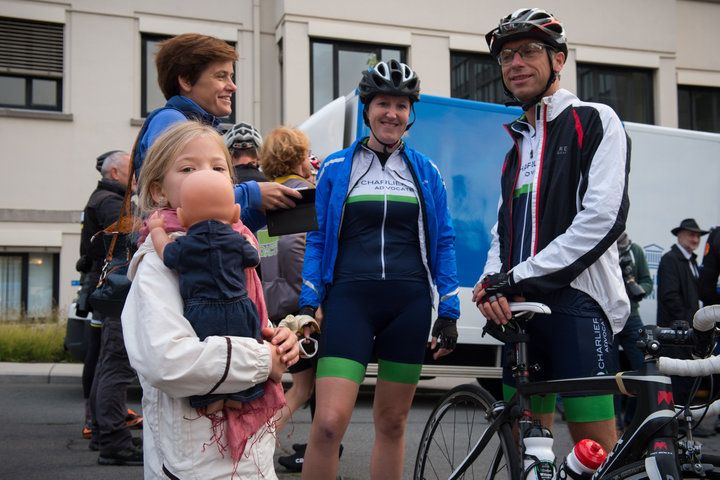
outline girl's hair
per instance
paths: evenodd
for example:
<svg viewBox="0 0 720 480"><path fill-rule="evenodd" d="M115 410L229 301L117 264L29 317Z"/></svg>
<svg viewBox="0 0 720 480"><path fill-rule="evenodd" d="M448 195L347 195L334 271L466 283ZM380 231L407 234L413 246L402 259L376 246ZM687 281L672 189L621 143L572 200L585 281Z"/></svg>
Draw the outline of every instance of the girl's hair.
<svg viewBox="0 0 720 480"><path fill-rule="evenodd" d="M196 138L205 136L214 139L225 155L229 175L233 178L233 169L230 156L223 140L216 130L195 121L189 121L173 125L158 137L149 149L139 175L138 184L139 200L142 211L148 213L164 206L157 203L152 197L150 187L156 182L161 183L175 159L190 142Z"/></svg>
<svg viewBox="0 0 720 480"><path fill-rule="evenodd" d="M193 33L187 33L159 42L159 48L156 53L156 64L158 75L158 83L166 100L180 93L178 77L184 77L191 85L195 84L200 75L211 63L216 62L236 61L238 56L234 48L223 40L210 36Z"/></svg>
<svg viewBox="0 0 720 480"><path fill-rule="evenodd" d="M297 129L282 126L276 128L269 133L264 140L260 154L260 163L263 172L268 178L272 179L292 173L307 159L310 146L310 141L305 133Z"/></svg>

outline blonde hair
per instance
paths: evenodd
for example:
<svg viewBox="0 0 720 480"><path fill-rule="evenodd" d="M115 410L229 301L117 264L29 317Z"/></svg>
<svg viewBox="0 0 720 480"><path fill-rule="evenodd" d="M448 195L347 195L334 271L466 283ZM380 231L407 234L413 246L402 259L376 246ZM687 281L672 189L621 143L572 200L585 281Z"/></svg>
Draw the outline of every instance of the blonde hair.
<svg viewBox="0 0 720 480"><path fill-rule="evenodd" d="M272 179L293 173L307 158L310 146L310 141L305 133L297 129L282 126L274 129L264 139L260 154L260 163L263 172L268 178Z"/></svg>
<svg viewBox="0 0 720 480"><path fill-rule="evenodd" d="M189 121L173 125L157 138L148 151L138 179L139 204L143 212L149 213L164 206L157 203L152 197L151 186L156 183L161 183L175 159L190 142L196 138L206 136L214 139L224 153L231 178L233 177L233 169L230 155L221 136L212 128L195 121Z"/></svg>

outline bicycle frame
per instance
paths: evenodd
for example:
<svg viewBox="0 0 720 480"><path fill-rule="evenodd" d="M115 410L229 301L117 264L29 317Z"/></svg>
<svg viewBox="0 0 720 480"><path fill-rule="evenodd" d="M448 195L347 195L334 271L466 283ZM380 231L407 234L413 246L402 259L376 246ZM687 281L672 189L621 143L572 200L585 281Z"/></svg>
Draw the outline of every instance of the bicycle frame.
<svg viewBox="0 0 720 480"><path fill-rule="evenodd" d="M492 422L469 453L452 473L448 480L458 479L479 455L502 424L518 422L518 447L521 460L524 454L523 435L531 425L530 408L530 396L538 394L588 393L637 395L638 399L636 414L631 424L612 450L593 478L598 479L618 468L638 460L645 459L645 469L652 478L681 478L677 447L678 423L674 405L670 377L658 372L656 358L648 356L639 371L620 372L617 376L598 376L535 382L529 381L531 367L527 364L527 345L523 342L514 345L516 392L509 402L497 402L491 412ZM525 333L524 325L519 321L520 333Z"/></svg>

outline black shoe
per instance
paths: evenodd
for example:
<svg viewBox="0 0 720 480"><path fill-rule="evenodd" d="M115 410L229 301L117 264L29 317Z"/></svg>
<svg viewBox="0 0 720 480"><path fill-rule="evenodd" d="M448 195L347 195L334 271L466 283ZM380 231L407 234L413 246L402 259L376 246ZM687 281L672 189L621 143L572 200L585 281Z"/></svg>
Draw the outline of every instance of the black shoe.
<svg viewBox="0 0 720 480"><path fill-rule="evenodd" d="M307 447L307 442L306 444L302 444L296 443L292 445L293 450L299 453L301 453L305 451Z"/></svg>
<svg viewBox="0 0 720 480"><path fill-rule="evenodd" d="M143 449L133 444L132 446L109 454L100 454L98 458L98 464L103 465L118 465L139 466L143 465Z"/></svg>
<svg viewBox="0 0 720 480"><path fill-rule="evenodd" d="M141 449L143 445L143 441L142 437L132 437L131 441L133 446L137 447ZM92 440L89 443L88 448L93 451L99 451L99 444L98 440L94 439L90 439Z"/></svg>
<svg viewBox="0 0 720 480"><path fill-rule="evenodd" d="M291 471L298 472L302 471L302 469L304 458L304 449L301 453L296 451L293 455L279 457L278 460L279 464Z"/></svg>

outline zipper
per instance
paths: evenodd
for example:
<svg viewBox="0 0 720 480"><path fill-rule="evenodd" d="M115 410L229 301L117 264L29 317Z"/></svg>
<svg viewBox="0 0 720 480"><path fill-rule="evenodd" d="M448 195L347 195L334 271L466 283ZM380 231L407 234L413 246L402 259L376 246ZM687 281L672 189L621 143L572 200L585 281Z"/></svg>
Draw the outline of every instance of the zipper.
<svg viewBox="0 0 720 480"><path fill-rule="evenodd" d="M383 217L382 220L380 233L381 249L380 256L381 254L381 280L386 280L385 261L385 229L387 214L387 188L384 193ZM381 169L384 175L385 171L385 166L381 164Z"/></svg>

